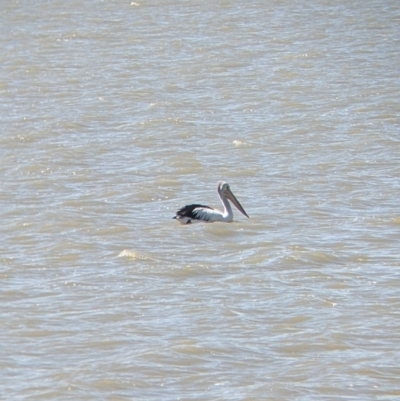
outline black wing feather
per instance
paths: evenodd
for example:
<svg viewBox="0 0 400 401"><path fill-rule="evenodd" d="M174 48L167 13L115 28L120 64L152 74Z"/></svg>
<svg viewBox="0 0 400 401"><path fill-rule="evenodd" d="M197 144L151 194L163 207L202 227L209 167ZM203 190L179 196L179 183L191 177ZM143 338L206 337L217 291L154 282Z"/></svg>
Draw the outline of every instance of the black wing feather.
<svg viewBox="0 0 400 401"><path fill-rule="evenodd" d="M192 219L203 220L205 219L200 219L197 214L194 210L198 208L204 208L214 210L211 207L199 204L192 204L190 205L186 205L176 212L176 216L185 217Z"/></svg>

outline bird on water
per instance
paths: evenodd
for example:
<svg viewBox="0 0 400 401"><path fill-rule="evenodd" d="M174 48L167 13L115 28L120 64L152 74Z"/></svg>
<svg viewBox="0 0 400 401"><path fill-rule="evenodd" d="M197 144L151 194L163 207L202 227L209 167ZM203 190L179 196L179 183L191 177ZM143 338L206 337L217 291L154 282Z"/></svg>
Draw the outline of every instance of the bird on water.
<svg viewBox="0 0 400 401"><path fill-rule="evenodd" d="M217 193L225 210L221 211L201 204L193 204L187 205L178 210L173 218L178 220L182 224L189 224L195 222L233 222L233 212L229 201L231 201L242 214L249 218L247 214L235 196L232 192L228 183L220 180L217 184Z"/></svg>

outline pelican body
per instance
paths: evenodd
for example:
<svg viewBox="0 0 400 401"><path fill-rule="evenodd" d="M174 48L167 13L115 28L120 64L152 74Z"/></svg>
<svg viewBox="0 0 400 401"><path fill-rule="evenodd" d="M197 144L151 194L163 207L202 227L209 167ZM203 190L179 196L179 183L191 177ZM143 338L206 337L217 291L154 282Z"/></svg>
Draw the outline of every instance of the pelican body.
<svg viewBox="0 0 400 401"><path fill-rule="evenodd" d="M233 212L229 201L231 201L242 214L249 218L249 217L241 205L232 192L228 183L221 181L217 182L217 192L224 208L223 212L205 205L197 204L186 205L179 210L173 218L178 220L182 224L189 224L193 222L217 222L215 221L224 222L233 222Z"/></svg>

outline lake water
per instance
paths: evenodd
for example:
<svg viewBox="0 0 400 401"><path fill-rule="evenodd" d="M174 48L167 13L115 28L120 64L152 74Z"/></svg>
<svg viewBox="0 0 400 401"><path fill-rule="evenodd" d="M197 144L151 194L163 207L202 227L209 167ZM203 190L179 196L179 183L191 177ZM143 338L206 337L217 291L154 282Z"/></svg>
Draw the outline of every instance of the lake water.
<svg viewBox="0 0 400 401"><path fill-rule="evenodd" d="M368 1L192 1L21 1L4 2L1 13L0 96L1 137L0 326L0 400L283 400L400 400L400 13L398 0ZM234 210L234 223L179 225L172 217L184 204L197 203L221 207L215 188L217 181L226 179L251 219Z"/></svg>

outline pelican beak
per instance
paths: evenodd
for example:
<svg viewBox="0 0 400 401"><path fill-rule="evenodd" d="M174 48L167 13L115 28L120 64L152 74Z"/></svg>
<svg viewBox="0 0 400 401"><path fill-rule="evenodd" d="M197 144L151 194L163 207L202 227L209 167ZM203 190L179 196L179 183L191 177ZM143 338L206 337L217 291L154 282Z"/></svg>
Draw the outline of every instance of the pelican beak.
<svg viewBox="0 0 400 401"><path fill-rule="evenodd" d="M250 218L249 217L239 202L236 198L234 194L232 193L230 189L226 189L225 194L227 198L228 199L232 202L239 211L248 218Z"/></svg>

